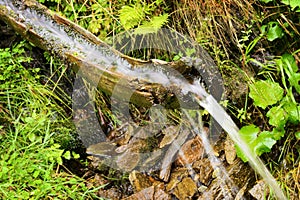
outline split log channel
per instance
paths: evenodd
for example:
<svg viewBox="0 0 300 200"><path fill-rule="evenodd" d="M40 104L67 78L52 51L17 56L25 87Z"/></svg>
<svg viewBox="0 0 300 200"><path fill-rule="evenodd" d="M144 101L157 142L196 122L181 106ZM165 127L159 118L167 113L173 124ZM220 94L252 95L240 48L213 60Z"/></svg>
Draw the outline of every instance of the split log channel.
<svg viewBox="0 0 300 200"><path fill-rule="evenodd" d="M0 3L0 20L2 20L12 27L18 33L23 37L35 45L54 54L55 56L59 57L72 66L76 73L81 71L81 75L89 81L97 85L100 90L110 95L114 94L114 97L122 99L130 94L129 101L140 107L149 107L155 104L160 104L166 107L172 108L187 107L199 107L195 103L191 104L190 94L183 94L181 86L174 84L170 87L166 87L161 84L150 82L139 77L131 76L131 74L125 74L115 69L123 65L139 68L157 67L158 66L181 73L186 73L193 69L182 61L165 63L139 60L125 55L113 49L108 45L92 34L78 25L51 11L44 6L33 0L18 1L2 0ZM81 50L75 49L75 45L71 46L58 40L57 38L51 38L50 32L64 32L59 34L67 37L71 35L76 41L83 41L91 47L91 51L101 48L104 53L112 62L107 62L104 64L91 61L86 53L77 52ZM212 90L212 93L218 93L216 98L219 100L223 91L224 90Z"/></svg>

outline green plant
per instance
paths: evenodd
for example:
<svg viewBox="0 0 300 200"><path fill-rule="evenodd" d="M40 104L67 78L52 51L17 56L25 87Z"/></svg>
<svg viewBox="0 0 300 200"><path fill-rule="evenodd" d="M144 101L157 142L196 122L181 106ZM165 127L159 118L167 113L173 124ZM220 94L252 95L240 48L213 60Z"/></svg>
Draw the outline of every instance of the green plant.
<svg viewBox="0 0 300 200"><path fill-rule="evenodd" d="M284 32L279 23L275 21L269 21L267 25L263 25L261 28L263 36L264 35L266 35L267 39L270 41L274 41L275 39L282 38L284 36Z"/></svg>
<svg viewBox="0 0 300 200"><path fill-rule="evenodd" d="M93 0L91 1L59 0L50 0L52 1L39 0L39 2L43 3L53 10L68 18L103 39L107 38L108 36L113 35L132 28L137 28L135 31L140 34L145 33L151 33L155 32L168 22L168 14L164 13L169 9L164 6L164 1L156 0L150 3L143 1L138 1L128 2L127 0L121 1L122 0L112 2L108 1ZM119 18L117 17L119 13Z"/></svg>
<svg viewBox="0 0 300 200"><path fill-rule="evenodd" d="M245 126L241 129L241 136L249 145L255 154L260 155L265 152L269 152L274 144L284 136L285 132L285 128L288 124L297 125L300 123L300 104L294 99L293 91L300 94L300 90L298 82L300 81L300 74L298 71L298 67L293 56L290 54L285 54L276 60L277 71L281 73L283 88L277 83L269 79L256 81L250 85L250 91L249 95L253 100L255 105L267 111L266 115L268 118L268 123L273 127L272 131L266 131L260 132L259 128L253 125ZM243 154L241 149L237 146L237 154L243 161L247 161L247 159Z"/></svg>
<svg viewBox="0 0 300 200"><path fill-rule="evenodd" d="M116 16L118 11L123 6L127 4L127 1L104 1L96 0L86 1L64 0L50 0L52 1L39 0L40 3L42 3L52 10L53 10L64 16L69 19L103 39L107 37L112 34L118 33L123 30L123 28L118 20Z"/></svg>
<svg viewBox="0 0 300 200"><path fill-rule="evenodd" d="M157 16L154 15L154 11L159 7L162 5L163 1L159 0L157 0L150 4L148 4L143 1L136 1L134 5L127 6L123 6L121 10L119 11L120 15L119 14L120 21L124 28L127 30L137 27L135 30L135 33L139 34L154 33L158 31L163 25L167 23L168 19L168 14L164 14Z"/></svg>
<svg viewBox="0 0 300 200"><path fill-rule="evenodd" d="M300 2L297 0L281 0L282 3L291 7L292 10L296 12L300 12Z"/></svg>
<svg viewBox="0 0 300 200"><path fill-rule="evenodd" d="M10 48L0 49L0 72L1 76L0 85L0 120L1 124L0 129L0 199L45 199L49 198L68 199L86 199L97 198L93 193L93 188L87 188L84 180L72 174L67 173L62 170L63 159L78 158L78 155L62 148L56 135L70 135L73 131L72 127L65 125L70 123L63 110L58 104L62 100L53 92L49 86L45 86L39 83L40 76L37 69L27 69L22 65L28 63L31 59L24 53L30 49L28 43L22 42Z"/></svg>
<svg viewBox="0 0 300 200"><path fill-rule="evenodd" d="M40 77L36 74L39 70L38 68L34 69L31 69L31 75L29 70L25 70L25 69L22 64L23 63L29 63L31 59L31 58L24 55L26 43L22 42L12 47L12 51L8 48L4 49L0 49L0 72L1 70L0 77L0 89L4 89L9 87L12 88L16 87L20 84L25 81L34 81L34 80L39 78Z"/></svg>
<svg viewBox="0 0 300 200"><path fill-rule="evenodd" d="M281 0L281 4L282 3L291 7L292 11L299 12L300 12L300 2L297 0ZM274 2L275 4L275 0L260 0L260 2L265 3Z"/></svg>

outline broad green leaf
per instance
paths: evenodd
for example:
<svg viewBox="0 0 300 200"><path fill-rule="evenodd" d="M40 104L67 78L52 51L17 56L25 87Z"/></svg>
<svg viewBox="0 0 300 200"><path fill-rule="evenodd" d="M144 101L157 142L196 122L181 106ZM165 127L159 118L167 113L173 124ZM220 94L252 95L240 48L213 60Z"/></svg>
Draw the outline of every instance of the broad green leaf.
<svg viewBox="0 0 300 200"><path fill-rule="evenodd" d="M253 156L259 156L262 154L270 151L272 147L276 142L274 138L274 134L275 133L266 131L262 132L259 134L260 129L254 125L248 125L250 126L245 126L241 128L240 133L241 137L244 141L249 147ZM249 161L248 160L243 151L243 148L236 145L235 145L237 156L243 160L245 162Z"/></svg>
<svg viewBox="0 0 300 200"><path fill-rule="evenodd" d="M284 67L285 71L292 73L293 72L297 72L298 70L298 66L295 59L293 55L286 53L281 56L281 60L283 64L283 69Z"/></svg>
<svg viewBox="0 0 300 200"><path fill-rule="evenodd" d="M285 71L285 72L288 76L288 80L290 84L290 85L294 87L299 94L300 92L300 87L299 83L300 79L300 73L297 73L299 69L295 59L293 55L289 54L285 53L287 54L282 55L280 60L277 61L278 66L282 66Z"/></svg>
<svg viewBox="0 0 300 200"><path fill-rule="evenodd" d="M71 154L70 151L66 151L63 155L64 158L68 160L72 159L71 158Z"/></svg>
<svg viewBox="0 0 300 200"><path fill-rule="evenodd" d="M239 157L243 162L247 162L248 160L248 159L243 152L242 148L238 147L240 146L235 145L236 153L237 157Z"/></svg>
<svg viewBox="0 0 300 200"><path fill-rule="evenodd" d="M239 131L242 138L246 143L250 143L254 141L257 137L257 133L258 134L260 130L259 127L258 127L254 125L247 125L249 126L245 126L240 129L240 131Z"/></svg>
<svg viewBox="0 0 300 200"><path fill-rule="evenodd" d="M31 132L32 133L29 133L28 137L31 142L34 142L36 140L36 136L35 133Z"/></svg>
<svg viewBox="0 0 300 200"><path fill-rule="evenodd" d="M248 125L250 126L245 126L240 129L240 133L241 137L244 141L247 145L248 144L250 149L254 152L254 148L251 145L255 140L257 137L258 132L259 134L260 129L254 125ZM243 160L243 162L247 162L248 160L248 159L243 152L243 147L238 147L240 146L235 145L237 156ZM253 156L255 156L254 154Z"/></svg>
<svg viewBox="0 0 300 200"><path fill-rule="evenodd" d="M284 109L280 106L276 106L278 107L273 107L268 111L266 115L269 119L269 124L276 127L283 128L286 123L288 118L286 113Z"/></svg>
<svg viewBox="0 0 300 200"><path fill-rule="evenodd" d="M254 147L255 153L259 156L264 153L269 152L270 152L272 147L276 142L277 141L273 139L273 137L272 133L267 131L262 131L264 132L261 132L254 142L253 142L251 146Z"/></svg>
<svg viewBox="0 0 300 200"><path fill-rule="evenodd" d="M280 137L283 137L285 133L285 130L283 129L277 128L273 128L272 133L271 131L272 137L273 139L278 140L282 138Z"/></svg>
<svg viewBox="0 0 300 200"><path fill-rule="evenodd" d="M300 140L300 131L299 131L295 133L295 137L299 140Z"/></svg>
<svg viewBox="0 0 300 200"><path fill-rule="evenodd" d="M293 11L299 12L300 11L299 7L300 9L300 1L298 0L282 0L281 2L284 4L289 5Z"/></svg>
<svg viewBox="0 0 300 200"><path fill-rule="evenodd" d="M254 104L264 109L268 106L276 103L280 100L282 99L284 90L280 87L278 83L275 83L268 80L262 80L255 82L256 83L250 85L250 91L249 96L254 100Z"/></svg>
<svg viewBox="0 0 300 200"><path fill-rule="evenodd" d="M80 154L78 154L72 151L72 155L74 159L79 159L80 158Z"/></svg>
<svg viewBox="0 0 300 200"><path fill-rule="evenodd" d="M267 39L270 41L272 41L278 38L281 38L284 34L284 33L278 22L269 22L268 25Z"/></svg>
<svg viewBox="0 0 300 200"><path fill-rule="evenodd" d="M293 73L288 79L289 82L291 86L292 86L296 89L297 93L299 93L300 95L300 83L299 85L300 79L300 73Z"/></svg>
<svg viewBox="0 0 300 200"><path fill-rule="evenodd" d="M294 124L299 123L300 121L300 106L294 103L290 102L286 102L284 105L284 108L288 115L288 121Z"/></svg>

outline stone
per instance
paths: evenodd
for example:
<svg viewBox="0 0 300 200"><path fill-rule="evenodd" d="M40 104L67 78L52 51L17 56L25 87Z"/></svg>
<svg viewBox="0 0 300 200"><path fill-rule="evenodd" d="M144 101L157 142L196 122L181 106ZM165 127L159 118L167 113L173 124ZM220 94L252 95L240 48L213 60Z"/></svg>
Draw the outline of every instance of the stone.
<svg viewBox="0 0 300 200"><path fill-rule="evenodd" d="M189 140L180 148L176 162L177 165L181 165L185 166L187 164L191 164L197 160L198 160L203 157L204 151L205 153L204 149L203 144L200 137L198 136L196 136L196 137L190 140Z"/></svg>
<svg viewBox="0 0 300 200"><path fill-rule="evenodd" d="M197 191L197 187L195 181L194 181L189 177L184 177L182 181L178 183L178 184L174 189L173 194L179 199L190 199L194 196Z"/></svg>

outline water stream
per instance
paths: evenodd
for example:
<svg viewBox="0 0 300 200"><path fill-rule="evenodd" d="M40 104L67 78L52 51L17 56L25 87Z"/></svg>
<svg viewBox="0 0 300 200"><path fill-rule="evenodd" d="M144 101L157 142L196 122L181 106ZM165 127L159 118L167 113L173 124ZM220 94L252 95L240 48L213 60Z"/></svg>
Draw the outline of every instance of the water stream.
<svg viewBox="0 0 300 200"><path fill-rule="evenodd" d="M56 24L47 16L28 8L23 8L15 4L16 2L20 5L22 1L0 0L0 5L4 5L10 10L16 13L19 19L30 28L34 30L42 38L48 43L48 50L56 53L56 46L63 46L66 50L74 52L74 54L79 54L87 61L108 69L112 66L116 66L115 70L125 75L141 78L153 83L157 83L161 84L165 87L170 87L173 85L179 85L183 94L192 93L195 99L200 106L206 109L228 134L235 143L242 148L244 153L249 160L249 162L255 171L263 177L265 181L271 188L279 200L280 199L287 199L286 198L276 181L259 157L255 156L246 143L242 139L239 134L239 130L230 117L214 98L211 94L210 96L197 80L193 82L186 81L184 77L179 73L175 71L170 72L170 69L155 69L151 68L141 69L135 69L125 60L116 55L114 52L107 48L94 45L87 41L80 35L72 32L72 30L66 30L66 28ZM213 155L211 146L206 137L204 136L201 123L192 123L194 127L193 128L200 136L205 145L206 151L210 156L211 161L214 167L216 168L221 166L221 177L224 182L224 186L230 183L234 188L234 185L226 174L226 170L221 165L219 160ZM88 138L89 141L97 141L98 139L92 138ZM224 197L228 191L227 191L225 186L224 189ZM84 135L83 140L88 136L89 135ZM62 54L65 52L59 52Z"/></svg>
<svg viewBox="0 0 300 200"><path fill-rule="evenodd" d="M202 142L205 150L208 155L209 160L212 167L216 173L216 176L220 182L220 189L222 193L224 199L228 200L233 199L234 199L234 195L235 197L239 191L239 189L232 180L229 176L224 166L220 160L220 159L215 156L214 151L207 136L207 134L204 130L200 112L198 115L197 120L193 119L191 115L185 110L183 110L183 111L189 120L193 129L193 130L196 134L200 136Z"/></svg>

